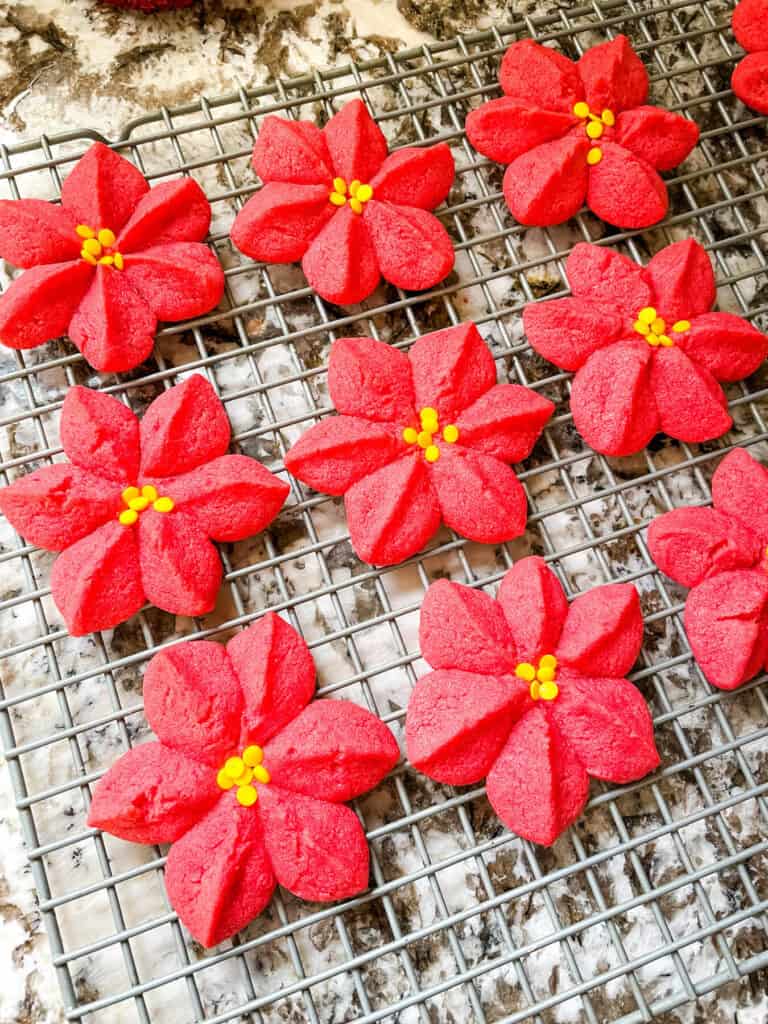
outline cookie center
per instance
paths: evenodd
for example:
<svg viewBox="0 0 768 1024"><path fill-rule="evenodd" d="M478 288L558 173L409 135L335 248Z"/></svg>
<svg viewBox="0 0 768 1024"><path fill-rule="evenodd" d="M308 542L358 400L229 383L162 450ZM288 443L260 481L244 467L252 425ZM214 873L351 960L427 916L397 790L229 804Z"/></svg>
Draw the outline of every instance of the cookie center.
<svg viewBox="0 0 768 1024"><path fill-rule="evenodd" d="M436 462L440 456L440 449L434 442L435 436L440 430L438 414L433 407L425 407L420 410L419 416L420 422L420 431L413 427L406 427L402 433L403 440L409 445L415 445L424 450L424 458L431 463ZM459 439L459 429L454 424L447 424L442 431L442 438L446 443L453 444Z"/></svg>
<svg viewBox="0 0 768 1024"><path fill-rule="evenodd" d="M249 807L256 803L258 799L258 792L254 783L266 784L270 782L271 776L263 764L263 749L259 746L254 744L244 748L241 755L229 757L217 774L217 783L222 790L229 790L236 787L236 799L242 806Z"/></svg>
<svg viewBox="0 0 768 1024"><path fill-rule="evenodd" d="M124 270L124 256L114 248L116 237L113 231L108 228L95 229L87 225L81 224L75 228L76 233L82 241L81 258L93 266L101 265L113 267L118 270Z"/></svg>
<svg viewBox="0 0 768 1024"><path fill-rule="evenodd" d="M527 662L516 665L515 674L520 678L530 683L529 690L531 698L535 701L541 700L552 701L558 696L559 690L556 681L557 660L554 655L546 654L539 659L537 666Z"/></svg>
<svg viewBox="0 0 768 1024"><path fill-rule="evenodd" d="M348 202L350 207L355 214L361 214L365 205L373 196L373 187L356 179L347 185L346 179L337 176L333 181L333 189L329 194L329 200L334 206L342 207Z"/></svg>
<svg viewBox="0 0 768 1024"><path fill-rule="evenodd" d="M667 332L666 321L658 315L655 307L644 307L638 312L636 321L633 326L635 331L640 335L653 347L670 347L674 346L674 340ZM682 333L689 330L691 326L690 322L686 320L681 320L674 323L671 328L672 333Z"/></svg>
<svg viewBox="0 0 768 1024"><path fill-rule="evenodd" d="M573 105L573 114L582 121L582 127L588 139L594 143L602 137L606 127L613 127L615 123L615 116L612 110L606 108L599 113L593 112L585 101L579 101ZM587 153L587 162L591 165L596 165L602 158L602 149L594 144Z"/></svg>
<svg viewBox="0 0 768 1024"><path fill-rule="evenodd" d="M119 514L118 518L121 524L128 526L136 523L140 513L147 509L151 504L154 510L161 513L167 513L173 510L175 502L168 496L159 496L157 489L152 485L145 485L140 488L136 486L130 486L123 490L122 499L126 507Z"/></svg>

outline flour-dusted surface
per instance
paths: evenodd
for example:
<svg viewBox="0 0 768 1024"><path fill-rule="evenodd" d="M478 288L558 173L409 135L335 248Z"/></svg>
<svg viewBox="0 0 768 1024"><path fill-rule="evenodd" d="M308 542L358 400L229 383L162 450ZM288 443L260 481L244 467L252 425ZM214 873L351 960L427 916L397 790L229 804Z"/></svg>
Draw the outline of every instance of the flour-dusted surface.
<svg viewBox="0 0 768 1024"><path fill-rule="evenodd" d="M670 180L671 214L666 226L612 240L638 259L692 232L716 257L721 308L749 314L766 330L766 127L727 91L736 51L728 33L729 3L474 4L441 0L255 5L245 0L198 2L188 11L144 20L80 0L0 4L2 141L32 140L28 149L8 156L0 193L50 198L94 130L129 143L121 149L155 181L183 169L198 179L214 205L213 243L229 277L222 311L200 323L162 332L154 359L137 374L98 378L65 341L18 356L4 350L0 367L0 453L8 479L58 457L58 409L69 384L109 387L140 413L159 390L202 368L225 401L239 448L280 472L284 450L329 407L325 369L330 342L343 334L368 334L406 347L415 335L473 318L496 355L499 377L532 385L559 404L555 421L522 468L533 512L524 538L499 548L468 544L443 531L421 558L379 574L354 559L341 505L297 486L269 534L223 548L229 582L214 613L201 621L177 619L153 609L104 635L68 638L47 589L52 555L27 548L2 522L0 722L70 1018L100 1021L444 1021L637 1022L654 1012L664 1022L727 1021L756 1024L767 1016L767 699L762 680L730 695L711 690L690 659L679 617L684 593L654 573L643 542L643 529L658 510L708 500L707 484L720 452L739 442L766 460L766 370L727 391L736 424L729 437L697 448L661 439L635 458L606 460L587 450L573 430L567 407L568 379L531 352L521 331L521 305L563 290L562 257L576 240L606 237L606 227L589 215L550 231L515 226L500 197L501 169L477 158L459 131L467 111L494 94L499 56L514 34L434 43L525 14L534 18L518 29L553 41L571 56L620 29L630 35L653 74L651 102L685 109L703 128L702 144ZM651 704L664 766L653 778L620 791L595 785L585 817L549 851L524 844L501 828L479 787L460 791L435 785L404 766L358 806L373 846L372 891L331 909L280 898L237 941L209 954L188 940L167 906L161 881L163 851L94 835L84 825L89 786L127 746L150 736L141 712L141 678L148 657L160 645L205 630L219 640L272 606L299 626L314 650L322 693L371 706L400 736L408 694L425 665L417 656L418 605L428 582L443 575L493 589L511 560L544 553L572 593L611 579L636 581L648 623L637 681ZM451 144L459 173L443 219L458 249L455 272L429 296L407 296L383 285L362 308L339 309L313 299L297 267L260 268L241 257L225 239L234 212L257 184L248 163L254 133L266 111L289 102L295 116L323 120L348 97L363 94L393 146L442 138ZM10 791L2 789L3 948L15 966L0 990L0 1022L62 1019ZM372 66L259 88L275 76L378 58Z"/></svg>

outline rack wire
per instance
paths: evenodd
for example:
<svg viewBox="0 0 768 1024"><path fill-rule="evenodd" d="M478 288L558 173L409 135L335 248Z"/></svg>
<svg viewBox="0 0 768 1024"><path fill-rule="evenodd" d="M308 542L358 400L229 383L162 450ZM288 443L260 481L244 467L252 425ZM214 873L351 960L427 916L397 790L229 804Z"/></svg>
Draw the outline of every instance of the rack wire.
<svg viewBox="0 0 768 1024"><path fill-rule="evenodd" d="M204 372L227 406L237 447L283 474L283 452L328 409L326 362L330 341L343 334L367 334L406 349L423 332L473 318L494 351L501 378L527 384L559 403L556 415L521 473L532 511L525 537L497 548L467 543L445 529L417 559L378 571L354 559L340 502L299 486L265 536L222 548L227 578L216 612L200 620L178 619L151 608L113 631L75 640L67 635L47 587L52 556L31 547L2 522L0 617L0 731L68 1020L117 1022L428 1021L639 1023L767 969L768 695L763 676L731 694L710 688L692 659L681 624L683 592L654 570L643 529L660 510L709 501L709 479L722 453L736 443L768 456L766 369L727 390L735 425L728 437L697 447L660 439L633 459L605 459L585 447L571 425L567 402L569 379L531 352L521 331L520 311L526 302L565 292L564 257L577 240L605 241L642 260L675 238L692 233L708 248L717 266L720 305L768 326L766 125L737 102L727 86L735 57L728 3L606 1L520 19L512 25L141 117L112 143L154 182L182 172L200 181L215 211L210 243L226 270L224 304L205 318L161 330L153 360L133 374L99 378L65 340L27 353L4 353L0 377L3 482L62 457L56 423L66 388L78 382L115 394L137 411L191 371ZM318 665L319 693L364 703L401 735L408 694L425 667L417 650L418 608L428 582L443 575L492 592L509 564L528 552L544 554L571 595L603 581L634 581L641 594L647 634L635 680L653 711L663 767L630 787L594 784L584 817L549 850L524 842L501 827L480 788L435 785L403 763L374 793L355 803L372 847L371 889L356 899L329 906L307 904L279 891L267 911L229 944L205 952L182 929L162 889L164 849L124 844L84 824L93 784L121 752L150 735L142 714L141 674L156 650L184 638L227 637L271 606L304 633ZM298 268L255 265L236 252L226 239L231 217L258 185L248 163L253 139L267 113L322 120L355 94L364 98L393 146L448 141L457 161L457 181L441 216L456 245L456 270L442 286L416 296L383 285L361 308L335 308L312 295ZM672 209L664 224L647 232L612 232L586 212L560 229L524 229L511 220L500 193L501 169L477 156L461 131L467 111L495 94L499 58L511 40L528 35L572 55L620 31L628 35L650 68L652 101L687 113L703 127L700 145L669 182ZM2 195L55 198L65 174L98 132L72 132L0 149Z"/></svg>

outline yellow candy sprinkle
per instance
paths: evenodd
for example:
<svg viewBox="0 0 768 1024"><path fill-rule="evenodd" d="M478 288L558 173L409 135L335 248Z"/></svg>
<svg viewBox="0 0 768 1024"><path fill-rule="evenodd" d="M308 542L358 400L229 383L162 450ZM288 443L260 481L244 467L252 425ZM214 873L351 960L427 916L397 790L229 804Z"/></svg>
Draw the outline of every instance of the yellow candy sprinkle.
<svg viewBox="0 0 768 1024"><path fill-rule="evenodd" d="M645 307L638 312L638 320L643 323L650 325L657 319L657 313L655 307Z"/></svg>
<svg viewBox="0 0 768 1024"><path fill-rule="evenodd" d="M452 424L445 427L442 435L444 440L448 443L454 443L458 440L459 434L458 428Z"/></svg>
<svg viewBox="0 0 768 1024"><path fill-rule="evenodd" d="M245 767L243 759L237 756L233 756L226 761L224 766L223 771L234 780L238 778L242 773Z"/></svg>
<svg viewBox="0 0 768 1024"><path fill-rule="evenodd" d="M256 803L258 799L258 794L255 788L249 784L238 788L236 795L237 800L242 806L249 807Z"/></svg>
<svg viewBox="0 0 768 1024"><path fill-rule="evenodd" d="M108 266L112 266L114 263L114 256L110 255L103 256L98 260L99 264Z"/></svg>
<svg viewBox="0 0 768 1024"><path fill-rule="evenodd" d="M664 347L671 347L674 345L674 341L668 336L663 334L659 336L659 343Z"/></svg>
<svg viewBox="0 0 768 1024"><path fill-rule="evenodd" d="M531 663L519 663L515 669L515 675L524 680L532 683L536 677L536 669Z"/></svg>
<svg viewBox="0 0 768 1024"><path fill-rule="evenodd" d="M691 329L691 325L690 321L686 320L682 320L675 323L672 328L673 332L682 333Z"/></svg>
<svg viewBox="0 0 768 1024"><path fill-rule="evenodd" d="M363 184L357 189L356 196L361 202L366 202L372 198L374 192L370 184Z"/></svg>
<svg viewBox="0 0 768 1024"><path fill-rule="evenodd" d="M416 444L418 437L418 433L413 427L408 427L403 430L402 435L404 441L408 444Z"/></svg>
<svg viewBox="0 0 768 1024"><path fill-rule="evenodd" d="M602 123L598 121L590 121L586 127L586 133L588 137L594 140L599 139L602 135L604 131L604 127Z"/></svg>
<svg viewBox="0 0 768 1024"><path fill-rule="evenodd" d="M531 697L534 701L539 699L540 693L540 686L539 681L535 680L530 683L529 692Z"/></svg>
<svg viewBox="0 0 768 1024"><path fill-rule="evenodd" d="M228 775L224 769L221 769L217 775L217 782L220 788L227 790L232 788L235 784L233 779Z"/></svg>
<svg viewBox="0 0 768 1024"><path fill-rule="evenodd" d="M154 501L153 506L154 510L161 513L167 513L173 510L174 506L174 502L171 498L164 496Z"/></svg>
<svg viewBox="0 0 768 1024"><path fill-rule="evenodd" d="M436 429L438 422L438 411L431 407L425 407L420 410L420 418L421 424L424 429Z"/></svg>
<svg viewBox="0 0 768 1024"><path fill-rule="evenodd" d="M244 786L250 784L254 775L253 769L247 766L245 766L242 773L238 777L233 780L234 784L240 786Z"/></svg>
<svg viewBox="0 0 768 1024"><path fill-rule="evenodd" d="M87 225L81 224L76 226L75 230L78 236L84 239L95 238L96 232L92 228Z"/></svg>
<svg viewBox="0 0 768 1024"><path fill-rule="evenodd" d="M341 177L336 177L333 181L333 187L335 191L343 196L346 194L347 188L345 179Z"/></svg>
<svg viewBox="0 0 768 1024"><path fill-rule="evenodd" d="M116 238L115 234L109 228L103 228L98 231L97 237L102 246L109 247L115 244Z"/></svg>
<svg viewBox="0 0 768 1024"><path fill-rule="evenodd" d="M361 186L360 180L354 179L349 186L349 194L354 197L358 197L358 191Z"/></svg>
<svg viewBox="0 0 768 1024"><path fill-rule="evenodd" d="M637 319L634 324L634 330L640 334L646 337L650 333L650 329L649 325Z"/></svg>
<svg viewBox="0 0 768 1024"><path fill-rule="evenodd" d="M124 270L124 256L118 252L114 254L114 266L119 270Z"/></svg>
<svg viewBox="0 0 768 1024"><path fill-rule="evenodd" d="M539 660L539 668L548 669L555 669L557 666L557 658L551 654L545 654Z"/></svg>
<svg viewBox="0 0 768 1024"><path fill-rule="evenodd" d="M99 241L95 238L89 238L84 241L83 249L91 254L95 256L101 255L102 247Z"/></svg>
<svg viewBox="0 0 768 1024"><path fill-rule="evenodd" d="M250 745L244 749L242 757L247 766L254 767L260 764L263 759L263 751L261 747L257 745Z"/></svg>
<svg viewBox="0 0 768 1024"><path fill-rule="evenodd" d="M601 119L605 125L609 126L613 126L615 123L615 116L611 109L604 109L601 115Z"/></svg>
<svg viewBox="0 0 768 1024"><path fill-rule="evenodd" d="M652 333L650 333L646 339L649 344L653 347L658 347L660 344L660 340L659 336Z"/></svg>
<svg viewBox="0 0 768 1024"><path fill-rule="evenodd" d="M423 430L417 434L417 442L419 446L426 449L428 447L432 444L432 435L429 431Z"/></svg>
<svg viewBox="0 0 768 1024"><path fill-rule="evenodd" d="M651 325L651 329L655 334L659 335L664 333L666 325L664 320L658 316Z"/></svg>
<svg viewBox="0 0 768 1024"><path fill-rule="evenodd" d="M253 769L253 777L259 782L265 784L270 782L271 778L270 774L263 764L258 764Z"/></svg>
<svg viewBox="0 0 768 1024"><path fill-rule="evenodd" d="M592 147L587 154L587 163L593 166L600 162L602 158L602 150L598 147Z"/></svg>
<svg viewBox="0 0 768 1024"><path fill-rule="evenodd" d="M539 690L539 695L541 699L549 701L553 700L558 696L559 690L557 684L553 681L546 681L541 683Z"/></svg>
<svg viewBox="0 0 768 1024"><path fill-rule="evenodd" d="M440 456L440 451L438 447L434 445L429 445L425 450L425 458L429 463L433 463L437 461Z"/></svg>
<svg viewBox="0 0 768 1024"><path fill-rule="evenodd" d="M343 206L346 202L346 198L344 195L337 192L332 192L329 197L331 203L337 206Z"/></svg>
<svg viewBox="0 0 768 1024"><path fill-rule="evenodd" d="M350 206L352 210L355 214L359 214L362 212L363 206L359 199L356 197L352 197L349 201Z"/></svg>
<svg viewBox="0 0 768 1024"><path fill-rule="evenodd" d="M587 103L583 101L578 101L573 107L573 112L576 117L585 118L589 116L589 107Z"/></svg>
<svg viewBox="0 0 768 1024"><path fill-rule="evenodd" d="M127 526L132 525L138 520L138 512L130 508L122 511L119 516L120 523Z"/></svg>
<svg viewBox="0 0 768 1024"><path fill-rule="evenodd" d="M158 493L156 487L152 485L144 485L141 489L141 495L146 498L151 502L156 500L158 497Z"/></svg>
<svg viewBox="0 0 768 1024"><path fill-rule="evenodd" d="M91 253L83 249L80 254L83 259L91 265L96 266L98 261Z"/></svg>
<svg viewBox="0 0 768 1024"><path fill-rule="evenodd" d="M139 497L140 493L139 488L134 486L129 486L123 490L122 495L122 499L127 505L133 498Z"/></svg>
<svg viewBox="0 0 768 1024"><path fill-rule="evenodd" d="M149 501L146 497L138 496L140 497L132 498L129 502L129 508L137 511L138 512L144 511L149 505Z"/></svg>
<svg viewBox="0 0 768 1024"><path fill-rule="evenodd" d="M544 668L540 663L537 673L537 678L539 682L544 683L553 681L555 677L555 671L554 667L545 666Z"/></svg>

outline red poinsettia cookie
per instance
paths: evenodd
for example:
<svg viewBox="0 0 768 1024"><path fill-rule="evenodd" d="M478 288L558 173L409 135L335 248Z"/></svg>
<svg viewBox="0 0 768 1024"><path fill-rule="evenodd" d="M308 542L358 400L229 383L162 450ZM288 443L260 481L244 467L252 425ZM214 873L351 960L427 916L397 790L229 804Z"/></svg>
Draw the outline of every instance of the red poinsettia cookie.
<svg viewBox="0 0 768 1024"><path fill-rule="evenodd" d="M164 393L150 405L141 421L117 399L82 387L71 387L63 403L60 430L62 445L70 462L56 463L22 477L0 491L0 509L24 539L49 551L61 551L50 576L53 597L72 636L113 627L138 611L146 601L176 615L201 615L213 610L222 575L221 560L211 540L235 542L263 530L279 511L288 493L288 486L254 459L227 453L231 429L224 407L209 383L197 373Z"/></svg>
<svg viewBox="0 0 768 1024"><path fill-rule="evenodd" d="M301 637L274 613L268 613L225 645L201 640L174 645L154 656L147 668L143 686L145 714L158 739L124 753L96 787L88 823L125 840L148 844L173 843L165 866L165 884L172 905L194 937L209 947L236 933L265 908L278 882L301 899L327 902L351 896L368 887L368 846L358 816L342 803L375 787L399 759L398 745L389 729L370 712L345 700L311 700L316 682L311 654Z"/></svg>
<svg viewBox="0 0 768 1024"><path fill-rule="evenodd" d="M525 492L508 464L527 457L555 406L528 388L512 384L497 384L495 361L474 324L464 324L420 337L408 354L369 338L343 338L331 346L328 373L329 394L341 415L327 418L307 431L286 455L285 465L295 476L317 490L344 497L351 542L360 559L373 564L394 564L418 552L443 522L468 539L490 544L514 538L526 529Z"/></svg>
<svg viewBox="0 0 768 1024"><path fill-rule="evenodd" d="M448 784L468 785L487 777L487 796L500 818L517 834L549 846L580 814L588 796L589 776L622 784L642 777L659 765L651 718L641 694L623 677L637 658L642 641L643 623L637 593L632 585L614 584L598 587L576 598L570 606L558 579L538 556L519 560L504 577L496 600L477 590L443 579L431 585L422 604L420 627L421 653L434 670L418 681L408 705L406 721L407 752L412 764L431 778Z"/></svg>
<svg viewBox="0 0 768 1024"><path fill-rule="evenodd" d="M454 251L448 234L431 211L447 197L454 177L454 162L449 148L444 142L425 148L403 148L388 156L386 139L360 100L351 100L320 130L312 123L267 116L253 150L253 166L265 185L237 214L230 238L241 252L259 261L277 263L300 261L308 282L320 296L334 303L351 304L364 300L377 286L381 277L402 288L416 291L434 286L446 276L454 264Z"/></svg>
<svg viewBox="0 0 768 1024"><path fill-rule="evenodd" d="M711 479L713 508L694 507L675 509L654 519L647 534L650 553L661 570L676 582L691 588L685 605L684 624L692 651L710 684L730 691L755 676L768 662L768 471L745 450L738 447L724 457Z"/></svg>
<svg viewBox="0 0 768 1024"><path fill-rule="evenodd" d="M768 354L768 338L737 315L710 311L716 297L715 277L706 251L690 237L661 249L644 268L613 250L585 243L576 244L565 265L573 296L527 305L522 316L528 340L536 351L562 369L576 371L570 395L574 424L593 450L610 455L627 455L641 450L658 431L685 442L702 442L722 435L733 425L719 381L736 381L754 372Z"/></svg>
<svg viewBox="0 0 768 1024"><path fill-rule="evenodd" d="M499 78L505 97L491 100L469 114L466 121L467 136L476 149L493 160L509 165L504 177L503 189L507 204L517 220L526 225L551 225L570 219L584 203L603 220L624 228L644 227L662 220L668 209L668 194L658 170L671 170L687 156L698 141L698 128L693 121L645 103L649 87L647 71L623 34L607 42L591 48L575 63L556 51L527 39L511 44L503 59Z"/></svg>
<svg viewBox="0 0 768 1024"><path fill-rule="evenodd" d="M14 349L28 349L67 333L89 363L100 372L126 371L142 363L152 351L158 320L175 321L198 316L217 305L224 291L224 276L217 259L202 242L210 225L210 205L198 184L188 177L164 182L151 189L141 172L131 163L101 143L94 143L73 169L61 188L61 206L35 199L0 200L0 257L25 270L0 298L0 342Z"/></svg>
<svg viewBox="0 0 768 1024"><path fill-rule="evenodd" d="M731 84L734 92L745 104L761 113L768 114L768 0L742 0L737 4L732 17L732 27L738 43L748 52L746 57L738 63L732 75Z"/></svg>

